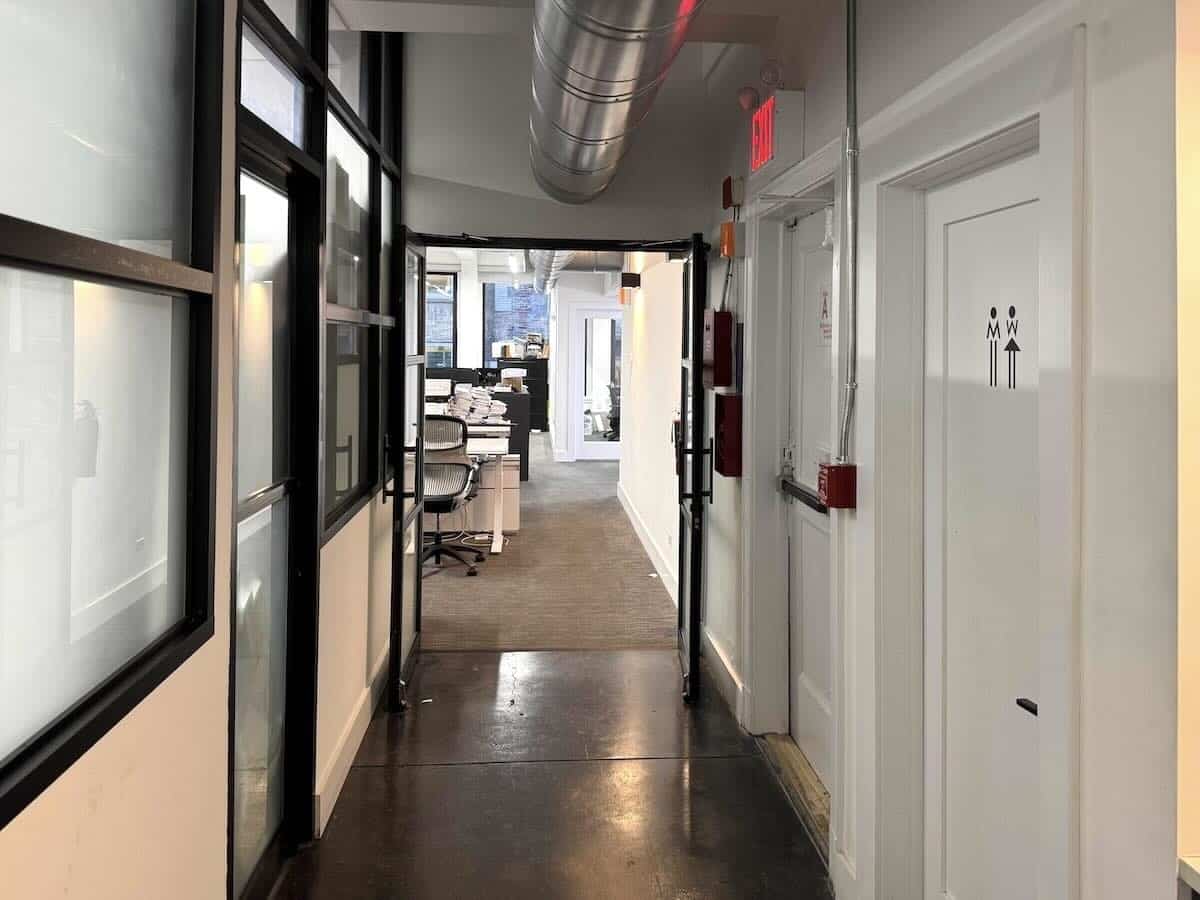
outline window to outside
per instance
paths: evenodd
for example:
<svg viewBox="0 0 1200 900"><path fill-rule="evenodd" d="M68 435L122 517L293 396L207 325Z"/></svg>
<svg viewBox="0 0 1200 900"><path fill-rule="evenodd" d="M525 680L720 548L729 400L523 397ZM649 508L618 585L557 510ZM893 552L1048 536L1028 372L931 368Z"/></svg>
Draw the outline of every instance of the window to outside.
<svg viewBox="0 0 1200 900"><path fill-rule="evenodd" d="M375 331L367 327L342 324L329 324L327 328L326 409L326 519L331 519L358 497L367 486L369 450L368 343Z"/></svg>
<svg viewBox="0 0 1200 900"><path fill-rule="evenodd" d="M186 567L189 385L189 313L187 299L5 267L0 270L0 705L0 765L85 696L185 617Z"/></svg>
<svg viewBox="0 0 1200 900"><path fill-rule="evenodd" d="M455 327L457 291L457 277L452 273L436 273L430 272L426 274L425 333L425 346L426 366L432 368L455 366Z"/></svg>
<svg viewBox="0 0 1200 900"><path fill-rule="evenodd" d="M352 136L336 116L330 113L328 117L327 228L326 240L328 249L327 282L327 301L354 308L368 308L369 191L370 165L367 152Z"/></svg>
<svg viewBox="0 0 1200 900"><path fill-rule="evenodd" d="M329 6L329 45L328 74L332 83L362 119L366 120L367 94L367 80L364 76L363 32L351 30L335 4L331 2Z"/></svg>
<svg viewBox="0 0 1200 900"><path fill-rule="evenodd" d="M241 53L242 69L241 104L297 146L304 146L305 89L303 82L290 70L249 26L244 26Z"/></svg>
<svg viewBox="0 0 1200 900"><path fill-rule="evenodd" d="M135 13L126 0L41 0L0 4L0 72L7 87L0 91L0 113L8 138L0 143L0 213L184 262L190 261L196 0L168 0L137 4Z"/></svg>
<svg viewBox="0 0 1200 900"><path fill-rule="evenodd" d="M496 367L498 363L497 345L509 341L518 341L517 347L521 348L529 334L547 335L549 322L549 295L535 291L531 285L516 286L500 283L484 283L484 320L483 324L484 340L483 354L485 367Z"/></svg>

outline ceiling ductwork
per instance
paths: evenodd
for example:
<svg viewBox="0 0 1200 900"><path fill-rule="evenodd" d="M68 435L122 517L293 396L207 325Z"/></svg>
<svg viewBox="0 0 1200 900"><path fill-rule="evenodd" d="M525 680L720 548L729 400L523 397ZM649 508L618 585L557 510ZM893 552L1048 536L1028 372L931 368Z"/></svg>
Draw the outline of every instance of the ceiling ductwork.
<svg viewBox="0 0 1200 900"><path fill-rule="evenodd" d="M595 198L609 185L638 125L642 122L683 43L687 30L705 0L535 0L533 32L534 48L530 126L531 165L537 182L552 198L569 203L585 203Z"/></svg>
<svg viewBox="0 0 1200 900"><path fill-rule="evenodd" d="M533 273L534 290L545 292L553 288L560 274L564 271L601 273L606 272L620 272L623 267L623 253L616 251L533 250L528 252L529 268Z"/></svg>

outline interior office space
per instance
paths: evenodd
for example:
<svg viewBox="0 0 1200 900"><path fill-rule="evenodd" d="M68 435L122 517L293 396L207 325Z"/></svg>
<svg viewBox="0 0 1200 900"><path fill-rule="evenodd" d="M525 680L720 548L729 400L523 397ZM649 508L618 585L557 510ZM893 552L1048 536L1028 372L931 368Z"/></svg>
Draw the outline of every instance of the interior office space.
<svg viewBox="0 0 1200 900"><path fill-rule="evenodd" d="M0 8L1 110L14 138L0 152L0 502L0 872L18 897L694 896L1184 898L1200 884L1196 797L1193 310L1197 8L1192 0L740 1L629 4L196 0L140 5L47 1ZM615 85L614 72L652 86L617 98L618 114L593 117L575 76Z"/></svg>

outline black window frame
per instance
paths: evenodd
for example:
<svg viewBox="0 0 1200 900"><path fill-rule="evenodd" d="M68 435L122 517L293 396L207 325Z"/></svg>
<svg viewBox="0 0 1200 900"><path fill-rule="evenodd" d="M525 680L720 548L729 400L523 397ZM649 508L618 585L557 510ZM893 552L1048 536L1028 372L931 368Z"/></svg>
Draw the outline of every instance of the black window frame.
<svg viewBox="0 0 1200 900"><path fill-rule="evenodd" d="M222 191L221 148L223 109L224 9L219 0L197 0L194 56L195 78L193 105L191 233L189 265L0 213L0 265L185 299L189 310L188 409L189 445L187 459L186 550L183 616L167 632L143 649L38 732L0 768L0 829L10 822L146 698L215 634L214 554L215 530L217 351L215 341L217 306L215 299Z"/></svg>
<svg viewBox="0 0 1200 900"><path fill-rule="evenodd" d="M458 351L459 273L454 271L440 270L427 270L425 274L425 296L422 302L422 313L426 325L424 333L424 345L421 349L421 353L425 358L426 366L436 368L442 366L431 366L429 362L428 306L429 276L449 276L452 281L452 298L451 303L452 317L451 360L447 368L457 368Z"/></svg>

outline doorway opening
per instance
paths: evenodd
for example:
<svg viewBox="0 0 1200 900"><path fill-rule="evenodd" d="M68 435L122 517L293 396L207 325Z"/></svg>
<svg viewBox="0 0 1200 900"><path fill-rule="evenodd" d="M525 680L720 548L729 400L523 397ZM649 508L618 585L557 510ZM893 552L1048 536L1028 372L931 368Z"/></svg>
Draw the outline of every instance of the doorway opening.
<svg viewBox="0 0 1200 900"><path fill-rule="evenodd" d="M401 524L406 555L420 560L399 584L400 621L412 623L400 643L407 648L418 634L422 651L679 649L686 696L697 689L701 547L708 467L702 457L702 395L690 364L699 348L698 324L706 295L705 246L700 238L670 242L592 242L409 235L409 253L418 261L407 285L419 299L405 350L411 375L418 358L422 371L406 392L404 448L415 471L404 480L416 511ZM629 497L645 495L648 484L654 493L656 525L672 555L649 552ZM637 293L622 288L622 272L646 270L647 286ZM682 406L688 429L674 426Z"/></svg>

